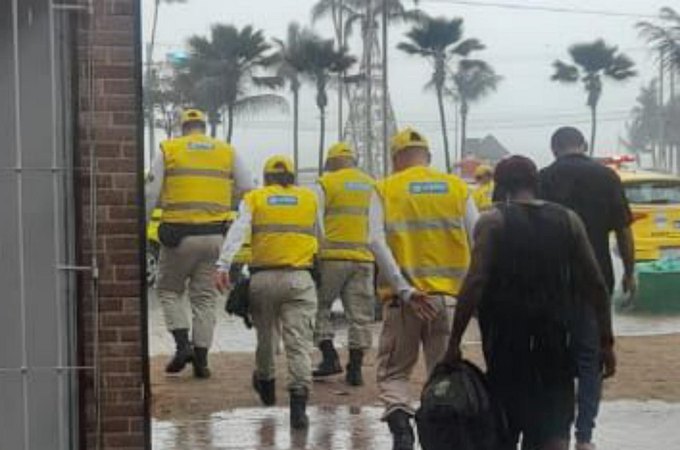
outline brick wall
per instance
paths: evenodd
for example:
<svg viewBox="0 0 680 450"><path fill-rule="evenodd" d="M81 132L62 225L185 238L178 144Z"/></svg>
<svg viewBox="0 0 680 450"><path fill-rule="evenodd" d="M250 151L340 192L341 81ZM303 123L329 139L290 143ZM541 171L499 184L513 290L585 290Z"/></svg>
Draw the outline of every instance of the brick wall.
<svg viewBox="0 0 680 450"><path fill-rule="evenodd" d="M105 449L144 449L149 437L147 415L147 373L144 295L142 281L142 258L140 233L143 229L140 191L144 188L141 181L140 114L141 95L138 74L138 21L140 0L94 0L94 16L82 14L76 26L79 105L77 161L80 206L78 232L80 246L79 255L82 265L89 265L93 248L91 244L89 153L93 143L96 172L97 257L99 269L99 334L98 359L100 370L100 444ZM88 365L94 363L94 321L91 278L84 275L79 284L80 312L79 334L81 363ZM95 448L97 434L96 405L94 375L85 372L81 378L81 445L85 448ZM88 63L91 54L93 58L94 97L90 95Z"/></svg>

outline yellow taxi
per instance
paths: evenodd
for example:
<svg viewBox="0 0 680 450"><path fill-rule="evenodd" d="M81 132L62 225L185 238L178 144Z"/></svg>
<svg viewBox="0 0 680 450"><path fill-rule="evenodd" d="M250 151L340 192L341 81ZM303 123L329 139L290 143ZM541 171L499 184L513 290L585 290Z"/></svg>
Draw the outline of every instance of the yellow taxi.
<svg viewBox="0 0 680 450"><path fill-rule="evenodd" d="M655 172L620 169L616 169L623 183L625 194L630 204L634 221L632 228L635 241L637 261L648 261L669 258L680 258L680 177Z"/></svg>

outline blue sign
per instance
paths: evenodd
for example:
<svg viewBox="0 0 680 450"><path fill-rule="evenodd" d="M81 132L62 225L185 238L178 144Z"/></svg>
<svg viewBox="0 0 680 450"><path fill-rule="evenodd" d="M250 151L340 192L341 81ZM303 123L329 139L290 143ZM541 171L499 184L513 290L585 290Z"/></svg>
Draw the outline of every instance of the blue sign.
<svg viewBox="0 0 680 450"><path fill-rule="evenodd" d="M362 192L370 191L372 187L371 186L370 184L362 182L346 182L345 185L345 189L349 191L364 191Z"/></svg>
<svg viewBox="0 0 680 450"><path fill-rule="evenodd" d="M415 194L445 194L449 192L449 185L445 182L413 182L409 184L409 189L410 193Z"/></svg>
<svg viewBox="0 0 680 450"><path fill-rule="evenodd" d="M269 205L276 206L293 206L298 205L298 198L294 196L282 195L276 195L268 197L267 202Z"/></svg>
<svg viewBox="0 0 680 450"><path fill-rule="evenodd" d="M187 149L190 150L211 150L215 149L214 144L207 142L189 142L187 145Z"/></svg>

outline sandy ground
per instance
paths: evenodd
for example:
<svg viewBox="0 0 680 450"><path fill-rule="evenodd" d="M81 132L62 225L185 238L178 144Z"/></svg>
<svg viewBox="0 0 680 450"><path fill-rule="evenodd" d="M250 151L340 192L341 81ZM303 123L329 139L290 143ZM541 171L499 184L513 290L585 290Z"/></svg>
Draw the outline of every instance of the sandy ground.
<svg viewBox="0 0 680 450"><path fill-rule="evenodd" d="M250 382L253 367L253 356L249 353L216 353L211 356L212 380L193 380L189 367L181 376L167 377L163 371L168 356L155 356L151 362L151 374L153 398L152 416L161 420L194 418L239 407L251 407L260 405L256 395L251 389ZM617 376L605 384L605 396L606 400L659 400L673 403L680 402L680 334L640 337L622 337L618 339L617 346L619 369ZM326 381L315 383L312 398L312 404L324 406L341 405L360 407L377 405L377 391L375 383L375 367L373 355L368 355L365 370L366 387L350 388L344 384L342 375ZM279 404L285 404L285 359L283 355L278 358L277 365L279 372ZM422 361L413 376L413 388L414 398L424 381L424 371ZM479 345L470 344L465 347L465 355L478 363L481 359ZM346 360L344 352L341 357Z"/></svg>

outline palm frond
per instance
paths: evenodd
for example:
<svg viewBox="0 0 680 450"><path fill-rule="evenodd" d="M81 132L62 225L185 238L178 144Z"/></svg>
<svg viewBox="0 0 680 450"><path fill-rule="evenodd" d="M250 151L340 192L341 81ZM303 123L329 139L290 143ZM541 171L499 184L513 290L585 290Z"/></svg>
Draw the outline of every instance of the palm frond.
<svg viewBox="0 0 680 450"><path fill-rule="evenodd" d="M472 38L474 39L468 39L463 41L454 47L450 50L450 54L466 57L474 51L484 50L486 47L480 40Z"/></svg>
<svg viewBox="0 0 680 450"><path fill-rule="evenodd" d="M579 79L579 70L576 66L565 63L560 60L556 60L553 64L555 71L550 80L566 83L576 83Z"/></svg>

